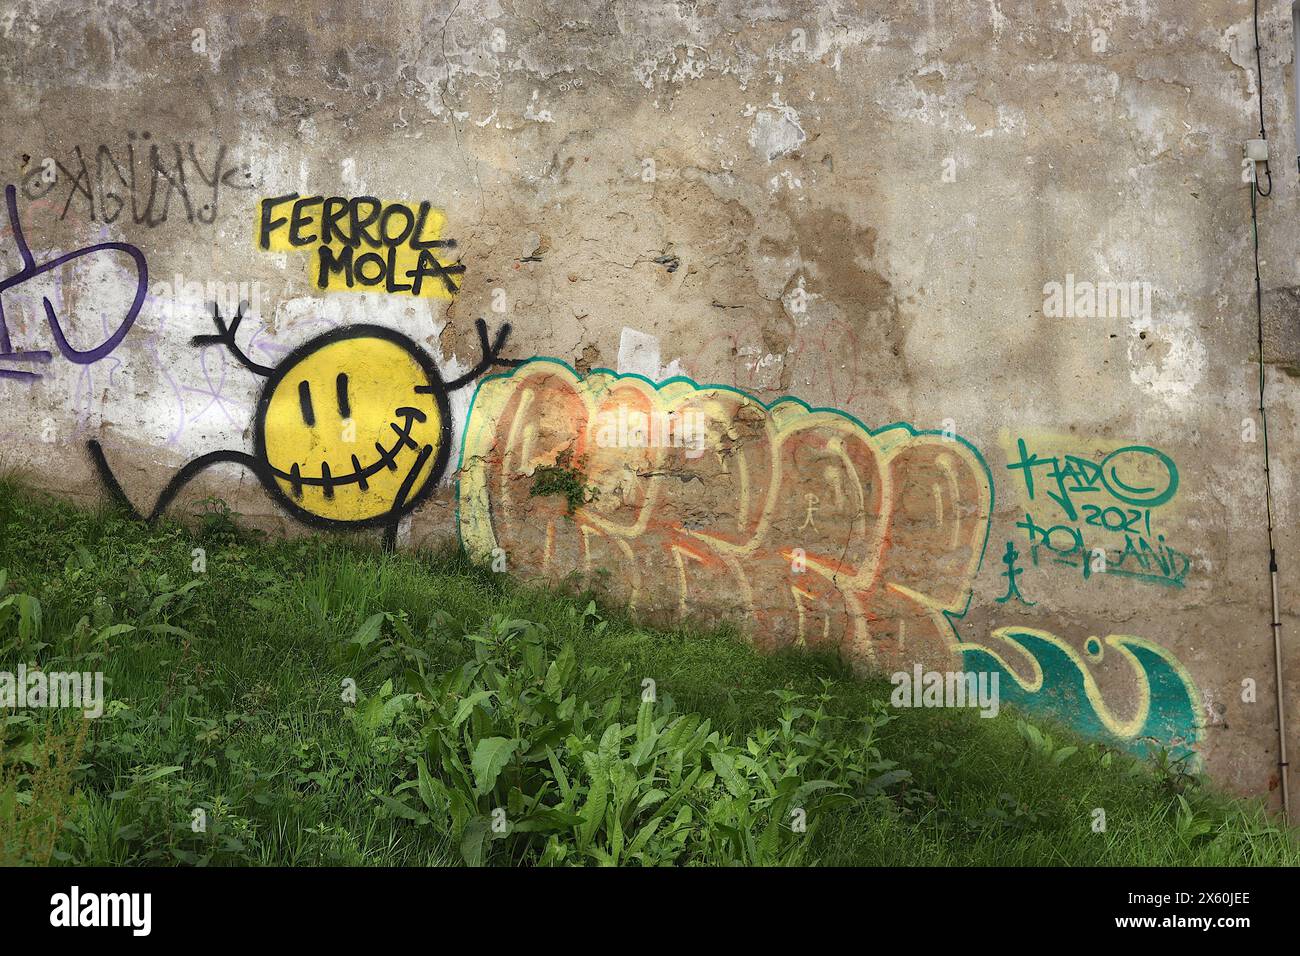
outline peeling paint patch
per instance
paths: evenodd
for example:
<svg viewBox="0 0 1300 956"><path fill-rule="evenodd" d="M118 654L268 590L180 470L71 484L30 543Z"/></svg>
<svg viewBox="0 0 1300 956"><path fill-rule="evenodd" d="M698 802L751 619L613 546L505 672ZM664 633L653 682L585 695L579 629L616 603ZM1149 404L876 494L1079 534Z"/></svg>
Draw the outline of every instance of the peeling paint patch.
<svg viewBox="0 0 1300 956"><path fill-rule="evenodd" d="M1140 317L1129 323L1133 336L1129 343L1130 375L1132 382L1171 404L1180 404L1194 395L1207 367L1207 349L1198 336L1191 315L1179 312L1157 322L1150 317Z"/></svg>
<svg viewBox="0 0 1300 956"><path fill-rule="evenodd" d="M773 104L757 111L749 133L749 141L754 150L769 163L781 156L787 155L800 147L807 140L807 135L800 122L799 114L790 106L774 102Z"/></svg>
<svg viewBox="0 0 1300 956"><path fill-rule="evenodd" d="M621 331L617 370L620 374L637 373L652 379L658 375L660 367L660 344L657 337L625 326Z"/></svg>
<svg viewBox="0 0 1300 956"><path fill-rule="evenodd" d="M531 98L525 109L524 114L525 119L543 123L553 123L554 119L549 109L538 109L539 100L540 94L540 90L533 90Z"/></svg>

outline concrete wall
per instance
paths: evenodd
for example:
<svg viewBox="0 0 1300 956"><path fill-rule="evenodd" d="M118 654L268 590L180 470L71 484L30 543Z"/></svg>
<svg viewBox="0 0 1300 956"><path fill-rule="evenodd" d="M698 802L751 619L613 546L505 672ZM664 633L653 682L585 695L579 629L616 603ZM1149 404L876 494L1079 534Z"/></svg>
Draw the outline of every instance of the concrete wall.
<svg viewBox="0 0 1300 956"><path fill-rule="evenodd" d="M740 619L761 645L831 647L861 666L998 672L1004 699L1061 716L1086 732L1141 750L1147 737L1198 756L1231 788L1276 796L1278 778L1249 198L1241 142L1259 134L1250 4L1244 0L1000 0L996 2L320 3L5 3L0 9L4 181L15 186L7 231L0 420L4 462L53 492L90 501L118 489L146 516L166 488L175 515L216 494L252 522L287 533L367 528L413 547L451 538L514 573L592 583L648 616ZM1260 202L1273 474L1287 663L1284 693L1300 729L1300 537L1295 526L1300 415L1300 269L1290 7L1264 0L1261 27L1273 194ZM220 341L211 305L230 323L241 298L249 303L229 342ZM536 495L547 481L578 496Z"/></svg>

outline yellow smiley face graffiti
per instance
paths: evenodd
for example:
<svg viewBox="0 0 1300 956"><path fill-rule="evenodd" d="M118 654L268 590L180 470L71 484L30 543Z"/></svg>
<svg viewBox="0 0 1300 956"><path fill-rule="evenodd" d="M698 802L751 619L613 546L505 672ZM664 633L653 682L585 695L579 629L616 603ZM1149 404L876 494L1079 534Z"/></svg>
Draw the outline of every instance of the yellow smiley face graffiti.
<svg viewBox="0 0 1300 956"><path fill-rule="evenodd" d="M266 384L257 410L255 455L267 486L280 494L286 507L308 522L362 526L390 521L409 510L435 485L449 454L450 417L445 386L431 360L415 343L399 333L379 326L351 326L312 340L282 361Z"/></svg>

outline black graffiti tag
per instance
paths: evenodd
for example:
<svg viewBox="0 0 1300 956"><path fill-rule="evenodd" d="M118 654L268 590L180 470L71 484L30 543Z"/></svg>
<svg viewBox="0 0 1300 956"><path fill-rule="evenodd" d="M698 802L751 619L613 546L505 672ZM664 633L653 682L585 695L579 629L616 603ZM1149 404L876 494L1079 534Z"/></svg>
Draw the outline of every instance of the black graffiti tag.
<svg viewBox="0 0 1300 956"><path fill-rule="evenodd" d="M248 191L256 186L248 166L229 163L227 146L219 144L209 169L200 159L194 142L159 144L146 131L140 138L129 132L124 161L106 143L85 154L80 145L74 146L67 164L51 157L33 167L24 177L21 190L27 199L40 199L62 182L67 190L59 219L66 219L75 199L80 200L90 221L115 222L128 207L133 223L153 228L169 220L175 196L186 222L209 225L216 221L222 190Z"/></svg>

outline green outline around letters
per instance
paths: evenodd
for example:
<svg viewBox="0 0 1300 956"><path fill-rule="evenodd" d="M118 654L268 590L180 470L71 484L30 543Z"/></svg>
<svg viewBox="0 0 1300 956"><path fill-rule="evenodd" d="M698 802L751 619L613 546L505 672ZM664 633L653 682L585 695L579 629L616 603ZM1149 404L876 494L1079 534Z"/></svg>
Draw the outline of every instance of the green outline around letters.
<svg viewBox="0 0 1300 956"><path fill-rule="evenodd" d="M674 383L683 383L698 391L715 390L734 393L770 412L783 403L794 403L809 413L828 413L846 419L872 438L897 428L912 436L945 435L942 429L919 430L905 422L894 422L872 430L853 414L831 407L813 406L794 396L781 396L769 403L737 387L723 384L701 384L687 376L674 376L659 382L639 373L620 373L608 368L595 368L584 376L565 360L548 357L534 357L507 372L486 376L478 380L466 414L457 464L455 487L456 504L455 517L458 542L464 550L461 515L461 485L467 433L471 424L481 388L487 382L508 379L523 369L542 363L560 366L582 383L594 375L609 376L612 380L639 379L657 392ZM1150 708L1153 703L1148 675L1127 645L1143 648L1164 660L1186 689L1187 701L1194 715L1191 738L1183 746L1192 751L1200 741L1202 726L1199 720L1200 693L1187 668L1163 646L1140 637L1110 635L1103 642L1116 648L1134 667L1144 685L1146 718L1141 722L1144 730L1151 722ZM1027 684L1006 664L992 647L963 641L957 631L955 622L966 617L974 598L975 584L973 580L967 600L960 611L942 610L954 637L953 649L965 663L967 654L973 652L989 655L1031 697L1044 687L1033 688L1033 679ZM982 568L991 531L996 499L996 486L990 469L980 450L967 439L954 433L952 438L966 446L984 470L989 492L984 538L980 546L975 575ZM1073 660L1085 691L1095 680L1072 647L1054 635L1036 629L1015 627L998 630L1026 632L1034 636L1042 635ZM1108 724L1109 709L1101 697L1106 716L1094 704L1093 715L1113 738L1131 748L1142 738L1119 738ZM1029 659L1040 681L1045 676L1038 658L1021 645L1020 649ZM1069 716L1048 706L1057 718L1070 723Z"/></svg>
<svg viewBox="0 0 1300 956"><path fill-rule="evenodd" d="M483 377L478 380L466 414L465 425L460 434L461 440L457 464L455 488L456 505L455 516L458 544L466 550L462 534L460 485L465 451L465 438L471 423L481 388L488 382L512 377L521 370L538 363L555 364L565 369L582 382L595 375L609 375L616 381L624 379L639 379L652 387L657 392L674 383L682 382L698 390L717 390L731 392L759 405L769 412L784 403L795 403L810 413L829 413L846 419L872 437L896 428L904 429L910 436L946 435L942 429L919 430L905 422L895 422L873 430L855 416L836 408L813 406L794 396L782 396L768 403L735 386L716 384L701 385L689 377L680 375L657 382L639 373L620 373L608 368L595 368L583 375L567 362L558 358L539 356L527 360L509 371ZM960 612L942 610L953 630L954 648L961 643L954 621L964 618L970 608L975 593L975 580L982 566L990 535L996 496L996 488L990 468L978 448L962 436L953 433L952 438L968 448L984 470L989 490L984 539L980 545L979 556L966 602Z"/></svg>

